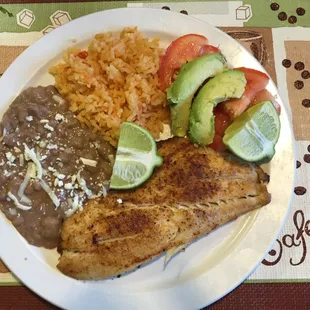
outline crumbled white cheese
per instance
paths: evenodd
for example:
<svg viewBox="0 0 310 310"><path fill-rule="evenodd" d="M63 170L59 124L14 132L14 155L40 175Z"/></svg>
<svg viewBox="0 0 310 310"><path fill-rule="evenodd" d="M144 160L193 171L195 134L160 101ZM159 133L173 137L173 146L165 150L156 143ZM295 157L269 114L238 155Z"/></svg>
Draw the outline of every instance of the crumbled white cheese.
<svg viewBox="0 0 310 310"><path fill-rule="evenodd" d="M21 151L18 147L14 147L14 151L17 153L21 153Z"/></svg>
<svg viewBox="0 0 310 310"><path fill-rule="evenodd" d="M49 184L46 184L41 178L40 183L42 188L49 196L53 202L57 209L59 207L60 203L60 202L56 195L55 194L48 185Z"/></svg>
<svg viewBox="0 0 310 310"><path fill-rule="evenodd" d="M22 154L19 155L19 160L20 166L24 166L24 155Z"/></svg>
<svg viewBox="0 0 310 310"><path fill-rule="evenodd" d="M3 166L5 162L4 162L3 158L1 162L0 161L0 166Z"/></svg>
<svg viewBox="0 0 310 310"><path fill-rule="evenodd" d="M72 199L68 199L68 203L71 208L69 210L65 211L65 215L68 217L72 215L79 209L81 210L82 208L81 204L79 204L79 200L77 195L75 195L73 201Z"/></svg>
<svg viewBox="0 0 310 310"><path fill-rule="evenodd" d="M57 174L58 179L62 180L66 177L65 176L64 174Z"/></svg>
<svg viewBox="0 0 310 310"><path fill-rule="evenodd" d="M8 192L8 196L14 203L16 207L22 210L27 211L31 209L32 208L31 206L27 206L20 203L19 202L17 198L10 192Z"/></svg>
<svg viewBox="0 0 310 310"><path fill-rule="evenodd" d="M40 123L44 123L45 124L49 123L49 120L45 119L40 120Z"/></svg>
<svg viewBox="0 0 310 310"><path fill-rule="evenodd" d="M40 140L40 136L38 134L35 138L36 140Z"/></svg>
<svg viewBox="0 0 310 310"><path fill-rule="evenodd" d="M7 159L10 163L13 163L14 162L16 158L11 152L8 152L5 154Z"/></svg>
<svg viewBox="0 0 310 310"><path fill-rule="evenodd" d="M58 149L58 146L54 144L55 145L49 144L47 145L47 149L51 150L54 149Z"/></svg>
<svg viewBox="0 0 310 310"><path fill-rule="evenodd" d="M27 115L26 120L29 122L33 121L33 117L32 116L28 116Z"/></svg>
<svg viewBox="0 0 310 310"><path fill-rule="evenodd" d="M57 178L55 178L54 183L55 188L58 184L59 180L58 178Z"/></svg>
<svg viewBox="0 0 310 310"><path fill-rule="evenodd" d="M57 95L55 95L52 97L54 101L55 101L59 104L61 104L65 103L65 100L59 96Z"/></svg>
<svg viewBox="0 0 310 310"><path fill-rule="evenodd" d="M46 146L46 142L44 141L40 141L39 146L41 148L45 148Z"/></svg>
<svg viewBox="0 0 310 310"><path fill-rule="evenodd" d="M47 155L42 155L44 156L41 156L40 160L43 161L47 158Z"/></svg>
<svg viewBox="0 0 310 310"><path fill-rule="evenodd" d="M51 135L53 134L49 133L47 134L47 138L51 138Z"/></svg>
<svg viewBox="0 0 310 310"><path fill-rule="evenodd" d="M80 158L80 159L84 165L95 167L97 166L97 161L95 160L88 159L81 157Z"/></svg>
<svg viewBox="0 0 310 310"><path fill-rule="evenodd" d="M31 159L34 163L36 166L37 174L37 178L40 179L42 178L42 167L39 160L36 155L33 149L29 149L29 148L24 142L25 152L25 156L26 160L27 160Z"/></svg>
<svg viewBox="0 0 310 310"><path fill-rule="evenodd" d="M55 172L57 170L53 168L54 167L49 166L48 169L50 172Z"/></svg>
<svg viewBox="0 0 310 310"><path fill-rule="evenodd" d="M63 121L64 120L64 116L58 113L57 113L55 117L55 120L58 121Z"/></svg>
<svg viewBox="0 0 310 310"><path fill-rule="evenodd" d="M73 185L72 187L72 183L66 183L64 186L65 189L68 190L72 189Z"/></svg>
<svg viewBox="0 0 310 310"><path fill-rule="evenodd" d="M20 198L22 198L23 195L24 197L24 192L27 187L29 183L32 178L35 178L36 169L35 168L35 164L33 163L28 163L26 174L24 179L20 186L19 185L18 193L17 193Z"/></svg>
<svg viewBox="0 0 310 310"><path fill-rule="evenodd" d="M85 192L88 197L92 196L92 191L89 189L87 187L85 179L84 179L80 176L81 170L79 170L77 174L77 180L81 189Z"/></svg>
<svg viewBox="0 0 310 310"><path fill-rule="evenodd" d="M62 187L64 185L63 181L59 180L58 183L58 187Z"/></svg>
<svg viewBox="0 0 310 310"><path fill-rule="evenodd" d="M123 203L122 199L117 199L117 201L120 205L121 204Z"/></svg>
<svg viewBox="0 0 310 310"><path fill-rule="evenodd" d="M48 124L46 124L45 123L44 128L50 131L54 131L54 128Z"/></svg>

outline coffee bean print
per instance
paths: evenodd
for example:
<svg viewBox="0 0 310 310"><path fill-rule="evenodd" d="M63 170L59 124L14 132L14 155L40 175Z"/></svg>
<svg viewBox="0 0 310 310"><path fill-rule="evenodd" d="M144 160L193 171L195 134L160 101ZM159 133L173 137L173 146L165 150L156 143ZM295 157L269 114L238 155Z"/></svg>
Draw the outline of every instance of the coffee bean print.
<svg viewBox="0 0 310 310"><path fill-rule="evenodd" d="M289 59L285 59L282 61L282 65L286 68L290 68L291 66L291 61Z"/></svg>
<svg viewBox="0 0 310 310"><path fill-rule="evenodd" d="M301 162L297 160L296 163L296 169L297 169L301 166Z"/></svg>
<svg viewBox="0 0 310 310"><path fill-rule="evenodd" d="M180 13L187 15L188 15L188 12L185 10L181 10Z"/></svg>
<svg viewBox="0 0 310 310"><path fill-rule="evenodd" d="M294 193L297 195L304 195L307 191L307 189L301 186L297 186L296 188L295 186Z"/></svg>
<svg viewBox="0 0 310 310"><path fill-rule="evenodd" d="M296 9L296 12L298 16L303 16L305 13L305 9L300 7Z"/></svg>
<svg viewBox="0 0 310 310"><path fill-rule="evenodd" d="M310 72L307 70L305 70L301 73L301 77L304 79L309 79L310 77Z"/></svg>
<svg viewBox="0 0 310 310"><path fill-rule="evenodd" d="M271 3L270 8L272 9L270 10L277 11L280 7L278 3Z"/></svg>
<svg viewBox="0 0 310 310"><path fill-rule="evenodd" d="M167 6L163 6L162 9L165 10L169 10L171 9Z"/></svg>
<svg viewBox="0 0 310 310"><path fill-rule="evenodd" d="M288 18L288 22L291 24L295 24L297 21L297 17L295 16L291 16Z"/></svg>
<svg viewBox="0 0 310 310"><path fill-rule="evenodd" d="M300 80L296 80L294 83L295 88L299 90L303 88L304 86L304 82Z"/></svg>
<svg viewBox="0 0 310 310"><path fill-rule="evenodd" d="M302 105L307 108L310 108L310 99L303 99L302 101Z"/></svg>
<svg viewBox="0 0 310 310"><path fill-rule="evenodd" d="M304 158L304 160L306 163L310 163L310 154L305 154L303 160Z"/></svg>
<svg viewBox="0 0 310 310"><path fill-rule="evenodd" d="M295 63L294 68L298 71L302 71L305 67L304 63L299 61Z"/></svg>
<svg viewBox="0 0 310 310"><path fill-rule="evenodd" d="M310 154L310 145L308 145L307 149Z"/></svg>
<svg viewBox="0 0 310 310"><path fill-rule="evenodd" d="M284 12L280 12L278 15L278 19L281 21L285 21L287 18L287 14Z"/></svg>

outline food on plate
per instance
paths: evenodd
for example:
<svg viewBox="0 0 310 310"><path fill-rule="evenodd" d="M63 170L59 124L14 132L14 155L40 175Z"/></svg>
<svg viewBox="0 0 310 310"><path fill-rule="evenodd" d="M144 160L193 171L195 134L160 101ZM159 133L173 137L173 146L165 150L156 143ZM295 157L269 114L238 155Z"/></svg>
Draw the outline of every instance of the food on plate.
<svg viewBox="0 0 310 310"><path fill-rule="evenodd" d="M69 108L68 104L53 86L29 88L24 90L13 102L4 115L0 125L2 134L0 146L0 164L2 173L0 177L0 209L12 223L24 238L31 244L48 248L54 248L58 246L60 239L60 230L63 218L82 208L84 200L93 197L105 196L112 171L112 164L115 152L112 146L104 140L102 136L93 132L87 128L83 128Z"/></svg>
<svg viewBox="0 0 310 310"><path fill-rule="evenodd" d="M174 76L181 66L190 61L196 58L205 54L220 53L219 49L215 47L208 44L208 39L202 35L196 34L187 34L178 38L171 43L166 50L165 53L161 59L158 73L159 75L160 87L164 92L170 85L173 82Z"/></svg>
<svg viewBox="0 0 310 310"><path fill-rule="evenodd" d="M189 136L192 142L202 145L210 145L213 141L215 132L214 115L213 111L217 104L231 98L240 98L244 92L246 81L244 74L240 71L236 70L227 70L217 75L203 86L199 92L192 105L189 120Z"/></svg>
<svg viewBox="0 0 310 310"><path fill-rule="evenodd" d="M229 115L231 119L233 119L240 115L248 108L258 92L262 91L269 83L269 79L268 75L264 73L257 70L243 67L239 68L235 68L235 70L242 71L245 75L247 82L245 91L242 97L238 99L232 99L224 103L223 106L224 111Z"/></svg>
<svg viewBox="0 0 310 310"><path fill-rule="evenodd" d="M167 98L171 108L172 133L176 136L184 137L187 133L188 129L188 124L191 106L193 98L197 91L208 78L212 77L226 69L226 60L224 56L219 53L208 55L204 55L193 60L182 66L175 80L167 90Z"/></svg>
<svg viewBox="0 0 310 310"><path fill-rule="evenodd" d="M164 158L163 165L155 170L154 174L146 183L134 190L122 191L110 191L106 198L87 202L83 211L75 214L64 221L60 249L61 255L58 267L64 274L77 279L94 279L111 277L132 270L138 266L151 260L165 252L174 253L179 249L183 248L201 236L249 211L262 207L270 202L270 195L267 190L266 185L268 177L259 166L245 162L228 153L221 154L206 147L196 147L188 139L175 137L158 143L158 153Z"/></svg>
<svg viewBox="0 0 310 310"><path fill-rule="evenodd" d="M157 145L152 135L145 129L131 122L124 122L121 126L120 133L114 165L110 183L110 189L130 189L139 186L151 177L154 168L161 165L163 161L162 157L157 154Z"/></svg>
<svg viewBox="0 0 310 310"><path fill-rule="evenodd" d="M158 73L160 58L165 50L159 48L159 39L147 39L135 28L124 28L119 35L109 32L97 34L90 42L87 50L69 49L64 57L64 61L50 68L50 72L55 76L55 86L63 97L70 103L70 110L76 114L79 121L86 126L102 134L105 140L116 146L119 134L119 129L122 122L130 121L142 126L149 130L156 139L163 130L163 124L171 122L169 109L166 105L166 97L164 92L159 89Z"/></svg>
<svg viewBox="0 0 310 310"><path fill-rule="evenodd" d="M270 161L275 153L275 145L278 140L280 132L280 122L277 111L272 102L270 101L264 101L253 106L234 120L234 122L226 129L223 141L230 151L239 157L249 162L256 162L266 160Z"/></svg>
<svg viewBox="0 0 310 310"><path fill-rule="evenodd" d="M64 274L77 279L94 279L111 277L131 270L165 252L169 258L198 238L245 213L268 204L270 200L267 185L269 178L255 162L273 158L280 130L280 108L275 99L265 88L269 81L267 74L248 68L230 68L224 56L217 47L210 45L207 38L195 34L185 35L172 42L165 52L159 45L159 39L147 39L135 28L125 28L119 34L108 32L95 35L86 49L69 48L61 63L51 67L49 71L55 78L55 86L28 88L17 97L6 112L1 123L0 162L3 173L0 177L0 209L30 244L47 248L58 247L61 253L58 267ZM165 125L171 125L172 137L163 136ZM168 140L155 143L164 137Z"/></svg>
<svg viewBox="0 0 310 310"><path fill-rule="evenodd" d="M263 89L263 90L256 93L254 98L250 105L248 106L250 107L258 103L265 101L271 101L275 107L279 115L281 114L281 107L278 102L277 102L275 98L267 89Z"/></svg>

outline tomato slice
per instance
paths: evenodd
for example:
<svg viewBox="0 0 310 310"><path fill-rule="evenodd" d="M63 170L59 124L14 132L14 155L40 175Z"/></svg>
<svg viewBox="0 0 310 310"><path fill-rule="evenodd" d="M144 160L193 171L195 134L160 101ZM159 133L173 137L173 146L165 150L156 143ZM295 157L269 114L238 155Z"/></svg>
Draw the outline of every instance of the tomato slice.
<svg viewBox="0 0 310 310"><path fill-rule="evenodd" d="M214 150L220 152L227 150L227 149L223 142L223 137L221 135L217 134L215 134L213 141L209 146L210 147Z"/></svg>
<svg viewBox="0 0 310 310"><path fill-rule="evenodd" d="M269 79L268 75L263 72L253 69L242 67L238 68L235 68L235 70L238 70L243 72L247 81L247 85L248 85L253 89L255 93L265 89L265 88L269 82Z"/></svg>
<svg viewBox="0 0 310 310"><path fill-rule="evenodd" d="M224 111L221 104L220 104L215 107L215 108L213 112L215 117L215 135L212 144L208 145L212 148L217 151L222 151L226 150L226 146L223 143L223 138L225 131L227 128L231 123L230 116L226 113Z"/></svg>
<svg viewBox="0 0 310 310"><path fill-rule="evenodd" d="M207 54L220 53L220 50L216 47L212 45L205 45L201 48L200 52L200 56Z"/></svg>
<svg viewBox="0 0 310 310"><path fill-rule="evenodd" d="M202 35L194 34L188 34L178 38L170 44L165 53L161 59L158 73L159 77L160 86L161 90L165 91L169 87L173 80L176 71L184 64L196 58L205 54L218 53L219 49L215 47L208 44L208 39Z"/></svg>
<svg viewBox="0 0 310 310"><path fill-rule="evenodd" d="M269 82L269 77L265 73L249 68L241 67L235 69L243 72L247 81L246 87L243 96L239 99L233 99L226 101L223 105L224 111L229 115L232 120L244 112L249 106L254 99L255 95L266 87Z"/></svg>
<svg viewBox="0 0 310 310"><path fill-rule="evenodd" d="M254 98L255 96L255 91L248 85L247 85L243 94L241 98L237 99L231 99L223 103L223 107L224 111L228 114L231 120L242 114L248 107Z"/></svg>
<svg viewBox="0 0 310 310"><path fill-rule="evenodd" d="M232 123L228 114L224 112L221 104L220 104L215 107L213 112L215 119L215 133L220 135L223 136L227 127Z"/></svg>
<svg viewBox="0 0 310 310"><path fill-rule="evenodd" d="M264 89L257 93L256 93L255 97L251 103L249 107L254 105L263 101L267 101L268 100L272 101L273 104L277 110L277 111L280 116L281 112L281 107L277 101L276 101L274 97L268 90Z"/></svg>

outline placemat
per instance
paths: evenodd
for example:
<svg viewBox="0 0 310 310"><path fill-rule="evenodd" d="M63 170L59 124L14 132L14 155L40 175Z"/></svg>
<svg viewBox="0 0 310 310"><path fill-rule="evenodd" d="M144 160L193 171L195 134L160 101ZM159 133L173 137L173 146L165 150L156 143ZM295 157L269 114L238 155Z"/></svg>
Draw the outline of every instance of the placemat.
<svg viewBox="0 0 310 310"><path fill-rule="evenodd" d="M310 65L310 0L304 0L296 1L284 0L271 1L267 0L221 1L190 1L184 2L173 0L168 2L164 1L127 2L123 1L85 2L71 3L67 2L59 3L21 3L24 1L0 1L0 52L2 56L0 60L0 73L3 73L13 60L26 48L41 37L63 24L81 16L101 10L124 7L145 7L169 10L193 16L220 28L237 40L249 50L267 70L278 86L281 97L291 105L292 121L296 142L297 161L296 166L296 184L292 201L292 207L282 231L277 240L261 264L249 278L246 282L310 282L310 255L308 250L310 245L310 220L309 199L310 145L310 95L309 91ZM0 286L20 285L19 281L0 262Z"/></svg>

